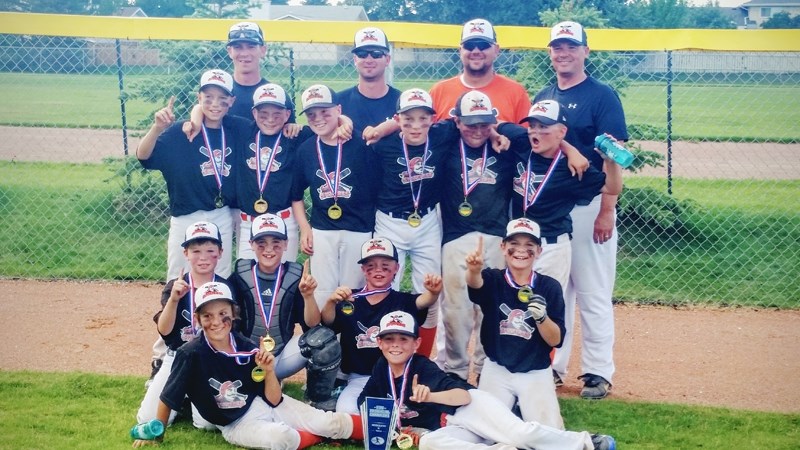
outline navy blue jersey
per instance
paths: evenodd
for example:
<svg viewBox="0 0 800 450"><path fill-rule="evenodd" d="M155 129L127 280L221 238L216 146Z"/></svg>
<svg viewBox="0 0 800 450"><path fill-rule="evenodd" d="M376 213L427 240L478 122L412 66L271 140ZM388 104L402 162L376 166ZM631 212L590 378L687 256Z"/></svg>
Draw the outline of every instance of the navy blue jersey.
<svg viewBox="0 0 800 450"><path fill-rule="evenodd" d="M249 127L246 120L225 116L220 129L207 128L207 135L212 150L207 149L202 132L190 143L181 129L183 122L173 124L158 137L150 158L139 161L145 169L161 171L166 182L169 199L170 215L180 216L199 211L210 211L216 208L215 201L220 192L215 175L214 166L211 160L212 156L221 167L222 193L224 204L230 206L236 206L234 169L243 152L243 142L241 138ZM225 132L225 150L221 149L223 128Z"/></svg>
<svg viewBox="0 0 800 450"><path fill-rule="evenodd" d="M292 202L291 193L296 167L297 149L302 142L315 135L306 126L296 138L291 139L281 135L280 143L274 153L272 162L263 192L263 198L268 204L267 212L275 214L280 211L290 207ZM279 135L269 136L262 134L253 121L244 153L245 157L240 160L241 164L237 169L237 195L239 207L246 214L254 216L259 215L254 209L254 203L261 197L257 174L259 167L259 163L257 159L256 133L259 133L260 155L261 160L260 164L263 182L270 156Z"/></svg>
<svg viewBox="0 0 800 450"><path fill-rule="evenodd" d="M262 78L257 84L249 86L241 85L234 78L232 93L236 99L227 114L253 120L252 108L254 104L253 100L253 96L257 88L262 85L269 83L268 79ZM287 91L287 101L292 111L287 123L295 123L296 119L294 112L294 106L290 97L290 93Z"/></svg>
<svg viewBox="0 0 800 450"><path fill-rule="evenodd" d="M203 418L216 425L225 426L244 416L256 397L263 397L264 385L252 380L251 371L256 365L253 356L239 358L239 361L216 351L207 342L202 333L198 338L179 348L176 353L171 372L160 398L171 410L180 411L186 395ZM233 333L237 351L248 351L256 348L255 344L238 333Z"/></svg>
<svg viewBox="0 0 800 450"><path fill-rule="evenodd" d="M419 211L425 211L436 206L440 199L444 177L441 172L443 162L449 153L449 147L460 134L452 121L442 121L431 126L428 136L428 143L420 145L408 145L407 149L410 161L408 165L404 156L403 143L399 133L395 133L382 139L373 146L379 160L379 179L381 183L378 194L377 208L384 213L406 213L415 211L412 196L417 194L421 188L418 207ZM409 186L409 165L412 173L410 179L412 186ZM424 154L427 146L427 155Z"/></svg>
<svg viewBox="0 0 800 450"><path fill-rule="evenodd" d="M193 331L193 315L194 309L191 303L193 293L190 291L179 299L176 312L175 322L171 331L167 334L161 334L162 338L169 349L176 350L185 343L194 339L196 330L199 334L199 324L196 324L197 329ZM170 295L176 279L169 280L162 291L161 300L161 310L152 318L157 324ZM227 280L219 275L214 275L214 281L224 283L230 286ZM189 274L185 274L183 279L188 285L189 281ZM195 288L199 287L199 283Z"/></svg>
<svg viewBox="0 0 800 450"><path fill-rule="evenodd" d="M399 412L399 419L401 427L410 426L433 430L441 428L441 414L454 414L457 407L449 406L436 403L419 403L408 400L412 393L412 382L414 375L418 375L418 383L429 387L431 392L439 392L459 388L467 390L474 389L473 386L455 377L450 377L433 362L424 356L414 354L407 375L408 379L404 392L400 392L403 381L403 377L394 378L394 392L395 398L403 398L403 405ZM358 399L359 406L364 402L366 397L392 398L393 389L389 379L388 361L382 355L374 367L370 378Z"/></svg>
<svg viewBox="0 0 800 450"><path fill-rule="evenodd" d="M562 156L556 163L550 176L544 181L553 161L537 154L532 151L525 128L512 124L503 124L500 128L501 132L511 140L510 152L516 155L516 165L514 173L512 201L512 217L522 217L526 184L528 189L527 197L529 202L535 197L535 202L527 208L523 215L534 221L540 226L542 237L554 238L564 233L572 233L572 223L570 212L576 204L586 205L600 192L605 183L605 174L592 166L584 173L581 181L569 171L567 158ZM527 170L530 161L530 174Z"/></svg>
<svg viewBox="0 0 800 450"><path fill-rule="evenodd" d="M468 288L468 294L471 301L480 306L484 317L481 324L480 337L487 357L514 373L520 373L544 369L551 365L550 354L552 347L543 340L526 305L517 298L518 290L507 283L504 277L505 269L482 269L483 286L479 289ZM534 292L546 299L548 317L559 326L562 342L565 334L564 319L564 301L560 283L551 277L537 273L532 287Z"/></svg>
<svg viewBox="0 0 800 450"><path fill-rule="evenodd" d="M445 178L441 203L443 234L443 244L475 231L496 236L504 236L509 219L509 206L511 197L514 162L514 156L508 152L498 154L492 150L491 142L487 141L486 147L473 148L463 144L466 159L462 158L461 148L462 142L460 138L451 144L449 154L443 164ZM472 209L471 215L463 216L459 213L459 207L464 201L464 169L461 162L465 162L469 183L477 183L466 199Z"/></svg>
<svg viewBox="0 0 800 450"><path fill-rule="evenodd" d="M388 92L382 97L375 99L369 98L360 93L357 86L355 86L337 93L337 100L341 106L343 114L352 119L355 130L362 130L368 126L375 126L393 117L397 109L398 102L401 92L396 88L389 86Z"/></svg>
<svg viewBox="0 0 800 450"><path fill-rule="evenodd" d="M374 230L375 218L375 192L378 181L374 172L375 165L373 152L367 147L361 139L352 139L342 144L342 157L340 169L340 183L336 197L331 190L336 178L337 158L337 147L328 145L316 138L311 138L302 143L298 149L298 164L292 196L294 200L303 200L303 192L308 187L312 204L310 225L316 230L343 230L359 232L370 232ZM333 219L328 216L328 210L336 202L342 210L341 218ZM321 151L324 166L330 186L320 164L318 156L318 144Z"/></svg>
<svg viewBox="0 0 800 450"><path fill-rule="evenodd" d="M568 130L565 140L579 149L584 156L589 159L593 167L602 168L603 158L593 150L595 137L604 133L609 133L619 140L628 140L628 136L623 108L618 95L612 88L589 76L587 79L575 86L563 90L554 84L544 88L535 96L534 103L543 100L557 100L566 110Z"/></svg>
<svg viewBox="0 0 800 450"><path fill-rule="evenodd" d="M423 323L427 315L427 308L420 310L416 308L416 299L418 295L391 290L385 298L376 304L370 304L365 297L357 297L352 302L354 307L351 313L345 313L342 309L345 303L341 302L336 305L334 321L329 328L340 334L340 340L342 348L342 372L348 374L370 375L375 364L381 355L376 338L379 328L381 318L391 312L401 310L412 314L419 323ZM355 294L361 290L354 290Z"/></svg>

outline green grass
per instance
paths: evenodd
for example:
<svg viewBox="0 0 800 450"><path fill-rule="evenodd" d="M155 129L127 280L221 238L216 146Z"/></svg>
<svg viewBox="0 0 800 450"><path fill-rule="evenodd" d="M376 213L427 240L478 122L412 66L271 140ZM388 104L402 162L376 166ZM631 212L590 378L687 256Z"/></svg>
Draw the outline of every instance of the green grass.
<svg viewBox="0 0 800 450"><path fill-rule="evenodd" d="M24 371L20 372L0 372L0 433L3 437L0 449L45 449L54 448L87 449L130 449L129 429L135 424L135 414L144 393L142 387L144 377L110 376L80 373L45 373ZM615 436L620 448L632 450L643 449L681 449L692 448L715 449L793 449L800 438L800 415L755 412L703 407L693 407L669 404L637 403L608 399L601 402L590 402L574 398L561 398L560 402L566 427L571 430L588 430ZM195 430L189 421L180 420L169 429L161 448L180 449L235 448L223 441L220 433ZM361 450L361 446L350 445L337 448L344 450ZM293 396L299 395L299 386L289 385Z"/></svg>

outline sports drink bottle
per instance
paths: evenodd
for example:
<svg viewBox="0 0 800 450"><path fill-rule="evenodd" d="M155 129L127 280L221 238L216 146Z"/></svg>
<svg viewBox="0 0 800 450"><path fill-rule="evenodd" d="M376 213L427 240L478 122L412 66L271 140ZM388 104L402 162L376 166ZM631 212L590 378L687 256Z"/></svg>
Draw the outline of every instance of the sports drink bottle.
<svg viewBox="0 0 800 450"><path fill-rule="evenodd" d="M609 136L605 134L595 137L595 146L610 159L614 161L623 168L629 167L633 161L634 155L627 149L623 146L619 144Z"/></svg>
<svg viewBox="0 0 800 450"><path fill-rule="evenodd" d="M164 426L162 422L157 419L150 420L151 421L135 425L131 430L130 434L133 439L148 440L154 440L159 437L164 433Z"/></svg>

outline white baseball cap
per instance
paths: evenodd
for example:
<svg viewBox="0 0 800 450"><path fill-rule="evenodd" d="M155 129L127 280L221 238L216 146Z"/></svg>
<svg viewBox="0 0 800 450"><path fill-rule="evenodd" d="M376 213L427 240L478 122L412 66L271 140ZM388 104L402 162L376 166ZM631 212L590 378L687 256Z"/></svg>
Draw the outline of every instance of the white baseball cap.
<svg viewBox="0 0 800 450"><path fill-rule="evenodd" d="M551 28L549 47L556 41L567 41L582 46L587 46L587 36L585 30L579 23L571 21L565 21L557 24Z"/></svg>
<svg viewBox="0 0 800 450"><path fill-rule="evenodd" d="M546 125L552 125L558 123L565 125L567 125L566 111L557 101L551 100L544 100L533 104L529 110L528 116L521 120L520 123L528 122L534 120Z"/></svg>
<svg viewBox="0 0 800 450"><path fill-rule="evenodd" d="M220 232L217 226L213 223L204 221L200 221L192 224L186 229L184 242L180 245L185 248L190 244L190 243L201 239L205 239L213 241L220 245L222 244L222 240Z"/></svg>
<svg viewBox="0 0 800 450"><path fill-rule="evenodd" d="M419 88L412 88L401 93L400 97L398 100L398 108L397 112L400 113L408 111L412 109L419 108L425 109L432 114L435 114L432 98L428 92Z"/></svg>
<svg viewBox="0 0 800 450"><path fill-rule="evenodd" d="M339 104L334 101L335 93L327 86L320 84L315 84L306 89L301 96L302 104L302 110L300 114L305 113L308 109L316 107L329 108Z"/></svg>
<svg viewBox="0 0 800 450"><path fill-rule="evenodd" d="M267 104L277 106L286 109L290 109L287 100L286 91L280 86L273 83L269 83L260 86L256 89L253 95L253 109L261 105Z"/></svg>
<svg viewBox="0 0 800 450"><path fill-rule="evenodd" d="M250 241L255 241L260 238L269 236L276 237L282 240L288 240L285 222L279 217L273 214L267 213L255 217L251 225Z"/></svg>
<svg viewBox="0 0 800 450"><path fill-rule="evenodd" d="M505 236L503 240L507 240L512 237L519 234L523 234L527 235L535 240L537 244L541 244L541 234L539 225L535 222L527 218L514 219L508 223Z"/></svg>
<svg viewBox="0 0 800 450"><path fill-rule="evenodd" d="M259 26L252 22L240 22L235 24L229 29L227 46L237 42L248 42L254 44L264 46L264 37L263 32Z"/></svg>
<svg viewBox="0 0 800 450"><path fill-rule="evenodd" d="M212 281L201 285L197 290L195 294L196 303L195 312L197 312L207 303L217 300L225 300L235 305L230 288L224 283Z"/></svg>
<svg viewBox="0 0 800 450"><path fill-rule="evenodd" d="M396 333L408 335L414 337L418 337L418 328L415 320L413 316L407 312L403 311L394 311L383 316L380 321L380 330L377 336L380 337L392 333Z"/></svg>
<svg viewBox="0 0 800 450"><path fill-rule="evenodd" d="M390 51L388 40L385 34L381 29L374 27L366 27L356 32L354 39L354 46L351 52L354 52L358 50L382 50L388 53Z"/></svg>
<svg viewBox="0 0 800 450"><path fill-rule="evenodd" d="M491 43L496 43L496 33L491 23L485 19L476 18L465 23L462 31L461 44L470 40L479 40Z"/></svg>
<svg viewBox="0 0 800 450"><path fill-rule="evenodd" d="M363 264L370 258L376 256L381 256L389 258L399 262L398 252L392 242L386 238L376 237L367 241L362 244L361 251L361 258L358 262L358 264Z"/></svg>
<svg viewBox="0 0 800 450"><path fill-rule="evenodd" d="M467 125L471 125L487 123L492 124L497 123L497 119L498 111L492 105L490 98L485 94L476 90L472 90L461 95L457 101L455 108L451 110L450 115L454 117L458 117L463 124Z"/></svg>
<svg viewBox="0 0 800 450"><path fill-rule="evenodd" d="M205 87L212 86L216 86L222 88L227 94L232 96L233 82L233 78L228 72L218 69L212 69L214 70L209 70L203 73L201 77L199 90L203 90Z"/></svg>

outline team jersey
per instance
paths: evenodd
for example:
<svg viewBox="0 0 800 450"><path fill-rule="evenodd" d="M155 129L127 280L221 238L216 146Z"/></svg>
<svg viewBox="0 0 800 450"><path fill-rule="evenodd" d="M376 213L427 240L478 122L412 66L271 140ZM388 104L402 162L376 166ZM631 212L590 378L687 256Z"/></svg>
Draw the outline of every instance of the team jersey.
<svg viewBox="0 0 800 450"><path fill-rule="evenodd" d="M258 172L260 168L262 172L260 180L264 183L263 198L268 204L267 212L275 214L280 211L290 207L292 202L291 193L295 172L297 149L302 142L315 135L308 127L304 127L300 134L295 138L290 139L281 134L269 136L262 134L253 121L244 151L244 158L239 159L240 165L237 169L237 195L239 208L248 215L256 216L262 213L255 212L254 203L261 197ZM260 157L260 167L257 159L256 133L259 133ZM279 136L280 140L274 154L272 153ZM265 171L270 164L269 172Z"/></svg>
<svg viewBox="0 0 800 450"><path fill-rule="evenodd" d="M565 108L568 124L568 130L565 140L578 148L585 157L589 159L592 165L597 168L602 167L603 159L594 149L594 141L596 136L607 132L622 141L628 140L628 136L623 108L618 95L612 88L590 76L576 86L562 90L555 83L543 89L535 96L534 103L543 100L556 100Z"/></svg>
<svg viewBox="0 0 800 450"><path fill-rule="evenodd" d="M487 357L514 373L520 373L544 369L551 365L550 354L552 347L543 340L526 305L518 299L518 289L509 285L504 276L506 269L494 269L488 268L482 270L483 286L478 289L468 288L468 294L471 301L479 306L484 316L481 326L480 338ZM536 273L532 288L535 293L545 298L547 305L547 315L560 329L560 343L565 336L564 317L564 301L561 287L558 281L548 276Z"/></svg>
<svg viewBox="0 0 800 450"><path fill-rule="evenodd" d="M210 211L216 208L215 201L220 192L214 168L215 162L222 182L221 193L225 205L232 206L236 205L234 169L237 158L241 158L243 142L240 138L248 127L247 120L225 116L221 128L207 128L208 144L201 132L190 143L181 129L183 122L173 124L158 137L152 153L147 160L139 160L144 169L160 171L166 182L169 199L170 214L177 217L199 211ZM221 145L223 141L223 128L225 146L224 151Z"/></svg>
<svg viewBox="0 0 800 450"><path fill-rule="evenodd" d="M405 146L408 153L409 162L407 163L402 139L399 133L395 133L382 139L372 146L379 159L379 171L377 179L381 182L377 199L377 208L384 213L406 213L415 211L413 197L418 195L418 211L425 211L436 206L440 199L444 177L441 171L444 160L448 157L450 143L459 137L458 131L452 121L439 122L430 127L426 144ZM412 174L409 178L409 168Z"/></svg>
<svg viewBox="0 0 800 450"><path fill-rule="evenodd" d="M581 180L571 174L566 157L560 157L557 161L538 155L532 151L525 128L512 124L502 124L499 129L501 133L510 138L511 144L510 152L516 155L516 163L514 172L512 202L512 216L516 218L526 216L540 225L542 237L554 238L564 233L572 233L572 223L570 212L576 204L583 205L589 204L594 197L599 194L605 183L606 175L592 165L583 175ZM530 206L525 209L523 205L527 200ZM527 185L527 196L525 191Z"/></svg>
<svg viewBox="0 0 800 450"><path fill-rule="evenodd" d="M497 236L503 236L509 219L509 203L511 198L514 162L514 156L508 152L497 153L492 150L491 142L487 141L485 147L473 148L464 143L460 138L449 147L450 152L443 165L445 175L441 205L443 233L443 244L474 231ZM464 216L459 213L459 208L466 200L472 209L470 215ZM467 172L467 189L472 189L465 200L464 172Z"/></svg>
<svg viewBox="0 0 800 450"><path fill-rule="evenodd" d="M385 298L376 304L370 304L366 297L357 297L353 299L353 310L349 313L342 309L346 302L341 302L336 305L334 322L329 326L334 332L340 334L340 341L342 348L342 360L341 369L343 373L350 374L370 375L375 364L381 355L376 338L379 328L381 318L390 312L401 310L412 314L419 323L423 323L427 315L427 308L420 310L416 308L416 299L419 295L390 290ZM355 289L354 294L362 291Z"/></svg>
<svg viewBox="0 0 800 450"><path fill-rule="evenodd" d="M167 334L161 334L162 338L169 349L176 350L185 343L194 339L201 329L198 323L193 323L194 303L194 293L191 288L178 302L173 329ZM161 310L154 315L153 320L157 324L170 296L173 286L177 279L172 279L167 283L162 291L161 300ZM226 279L218 275L214 275L214 281L229 284ZM183 278L185 282L191 286L189 278L189 274L185 274ZM200 287L198 283L194 288Z"/></svg>
<svg viewBox="0 0 800 450"><path fill-rule="evenodd" d="M529 95L523 86L517 82L502 75L496 74L488 85L475 89L487 95L491 100L492 106L498 110L498 121L517 123L528 115L531 104ZM455 106L460 96L464 93L474 89L465 85L461 80L462 74L448 79L439 81L431 88L430 93L436 113L435 120L440 121L451 117L450 112Z"/></svg>
<svg viewBox="0 0 800 450"><path fill-rule="evenodd" d="M302 143L298 149L298 162L292 196L294 201L303 200L304 189L309 188L312 207L310 215L312 228L319 230L343 230L359 232L370 232L374 230L375 218L375 192L378 181L374 174L375 156L361 139L352 139L342 144L341 159L337 195L333 194L337 179L337 147L325 144L319 138L311 138ZM335 202L342 210L340 219L329 218L328 210ZM319 152L322 156L322 164L320 164Z"/></svg>
<svg viewBox="0 0 800 450"><path fill-rule="evenodd" d="M263 383L256 383L251 376L251 372L256 365L253 356L241 357L237 359L214 350L202 334L197 338L177 350L169 377L160 398L171 410L181 411L186 395L203 418L216 425L223 426L230 424L244 415L256 397L263 396ZM232 333L236 351L245 352L256 348L255 344L240 334Z"/></svg>
<svg viewBox="0 0 800 450"><path fill-rule="evenodd" d="M355 86L338 93L336 97L342 109L342 113L351 119L353 122L355 130L362 130L368 126L375 126L387 120L392 118L397 110L398 102L401 92L396 88L389 86L388 92L382 97L375 99L369 98L360 93L357 86Z"/></svg>
<svg viewBox="0 0 800 450"><path fill-rule="evenodd" d="M249 86L241 85L234 78L232 93L235 98L234 103L229 110L228 114L244 118L249 120L253 119L252 109L254 104L253 100L253 96L257 88L262 85L269 83L268 80L262 77L260 81L254 85ZM291 113L287 123L295 123L296 119L294 112L294 105L287 91L287 102L291 109Z"/></svg>
<svg viewBox="0 0 800 450"><path fill-rule="evenodd" d="M441 414L453 414L458 407L444 405L436 403L419 403L408 400L412 393L412 382L414 375L418 375L418 383L429 387L431 392L439 392L459 388L468 390L475 387L458 378L449 376L432 361L423 356L414 353L406 376L407 380L405 390L401 392L404 376L394 378L394 389L389 379L389 369L387 360L382 355L375 365L371 375L358 399L359 406L364 402L366 397L393 398L402 399L402 406L399 410L399 421L401 427L411 426L433 430L441 428Z"/></svg>

